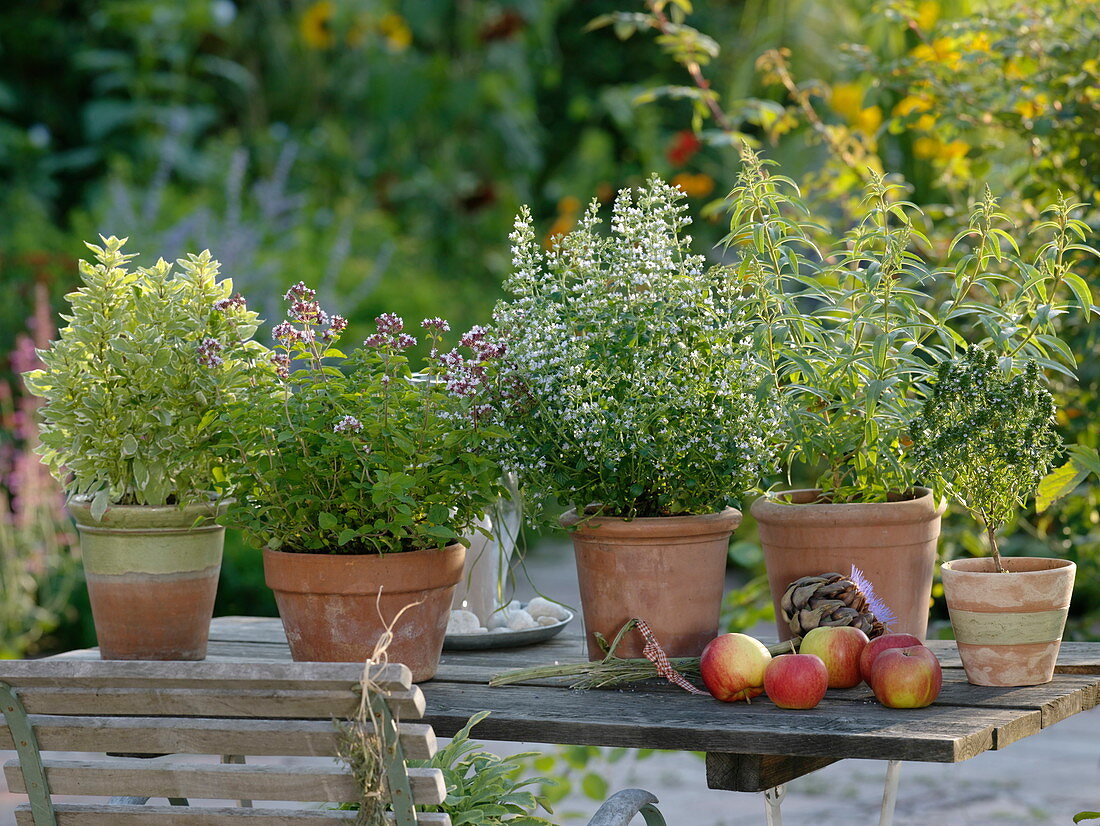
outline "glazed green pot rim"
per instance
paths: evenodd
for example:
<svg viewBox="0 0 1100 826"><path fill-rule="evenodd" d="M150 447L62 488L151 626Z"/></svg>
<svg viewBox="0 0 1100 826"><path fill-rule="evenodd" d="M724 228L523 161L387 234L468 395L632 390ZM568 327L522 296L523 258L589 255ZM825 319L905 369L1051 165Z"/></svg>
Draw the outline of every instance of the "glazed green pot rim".
<svg viewBox="0 0 1100 826"><path fill-rule="evenodd" d="M66 502L67 509L81 530L86 529L115 532L166 529L194 529L198 530L225 529L213 521L224 514L233 500L229 498L216 498L212 495L209 500L190 503L186 505L127 505L111 504L98 521L91 516L91 496L70 496Z"/></svg>

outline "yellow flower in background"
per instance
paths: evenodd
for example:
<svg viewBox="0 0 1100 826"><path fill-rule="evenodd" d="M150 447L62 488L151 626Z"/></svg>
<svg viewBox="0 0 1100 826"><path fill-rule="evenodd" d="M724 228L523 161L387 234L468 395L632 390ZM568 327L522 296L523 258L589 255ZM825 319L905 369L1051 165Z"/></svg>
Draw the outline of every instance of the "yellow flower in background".
<svg viewBox="0 0 1100 826"><path fill-rule="evenodd" d="M893 117L907 117L911 115L922 113L912 124L913 128L922 131L927 131L935 127L935 117L931 114L932 104L931 100L924 96L908 95L896 104L892 112Z"/></svg>
<svg viewBox="0 0 1100 826"><path fill-rule="evenodd" d="M919 158L928 160L933 159L950 163L963 158L969 153L970 145L960 139L945 143L935 136L923 136L914 140L913 147L914 155Z"/></svg>
<svg viewBox="0 0 1100 826"><path fill-rule="evenodd" d="M676 175L672 180L672 184L680 188L689 198L700 198L708 196L714 189L715 183L711 177L703 173L695 174L683 172Z"/></svg>
<svg viewBox="0 0 1100 826"><path fill-rule="evenodd" d="M1006 80L1018 80L1025 77L1025 73L1021 68L1016 59L1011 58L1004 64L1004 75Z"/></svg>
<svg viewBox="0 0 1100 826"><path fill-rule="evenodd" d="M881 108L876 105L860 111L854 124L856 128L869 135L873 135L881 125L883 120L883 113Z"/></svg>
<svg viewBox="0 0 1100 826"><path fill-rule="evenodd" d="M864 92L861 85L854 83L837 83L832 86L829 102L833 111L845 118L850 123L856 123L863 108L862 103Z"/></svg>
<svg viewBox="0 0 1100 826"><path fill-rule="evenodd" d="M919 27L923 31L927 31L931 29L939 19L940 13L940 3L935 0L924 0L918 4L916 21Z"/></svg>
<svg viewBox="0 0 1100 826"><path fill-rule="evenodd" d="M950 69L958 68L961 61L961 54L956 49L956 40L945 37L936 39L929 43L923 43L914 48L911 53L914 58L926 62L933 62L941 64Z"/></svg>
<svg viewBox="0 0 1100 826"><path fill-rule="evenodd" d="M960 36L957 42L957 46L961 49L971 52L976 52L989 53L991 50L991 44L987 32L977 32Z"/></svg>
<svg viewBox="0 0 1100 826"><path fill-rule="evenodd" d="M1018 101L1013 109L1025 119L1033 119L1044 113L1048 108L1050 100L1048 95L1042 92L1033 95L1030 99ZM1029 93L1033 90L1025 86L1024 92Z"/></svg>
<svg viewBox="0 0 1100 826"><path fill-rule="evenodd" d="M394 52L401 52L405 50L411 45L413 37L412 32L406 21L400 14L390 12L382 17L378 25L378 30L385 40L390 50Z"/></svg>
<svg viewBox="0 0 1100 826"><path fill-rule="evenodd" d="M319 0L309 6L302 15L299 21L299 30L303 40L307 46L316 49L327 49L333 47L335 39L332 30L332 22L335 15L335 6L332 0Z"/></svg>

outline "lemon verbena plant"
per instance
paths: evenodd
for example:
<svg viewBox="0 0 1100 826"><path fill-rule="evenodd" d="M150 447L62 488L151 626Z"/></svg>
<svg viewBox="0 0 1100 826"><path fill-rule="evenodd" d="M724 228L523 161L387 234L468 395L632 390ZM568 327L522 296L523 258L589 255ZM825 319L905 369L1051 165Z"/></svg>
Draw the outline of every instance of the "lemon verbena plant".
<svg viewBox="0 0 1100 826"><path fill-rule="evenodd" d="M961 503L984 526L997 572L1003 571L996 535L1033 492L1064 450L1062 440L1055 427L1055 402L1035 362L1028 362L1022 371L1009 375L990 351L973 346L960 356L940 365L932 390L911 426L912 460L923 477L934 481L940 491Z"/></svg>
<svg viewBox="0 0 1100 826"><path fill-rule="evenodd" d="M66 297L72 307L57 341L39 352L44 367L24 374L29 391L43 397L40 456L73 496L90 497L92 514L98 520L111 504L134 505L185 504L207 498L216 486L216 406L245 385L245 363L265 349L251 339L258 321L228 279L218 280L219 266L208 251L179 260L177 271L162 259L151 267L129 267L135 255L123 251L127 239L101 238L102 246L88 244L96 262L80 261L81 286ZM232 341L234 356L222 351Z"/></svg>
<svg viewBox="0 0 1100 826"><path fill-rule="evenodd" d="M703 256L692 254L682 193L654 176L636 193L623 189L614 204L609 233L602 233L598 202L593 202L575 230L544 250L536 238L529 211L522 210L511 235L514 270L505 286L511 297L497 304L494 315L497 334L507 347L503 368L501 413L512 436L502 446L504 464L516 470L535 507L552 500L580 508L597 502L604 514L631 518L714 512L737 502L772 469L773 452L767 436L779 423L775 405L766 392L765 372L752 353L750 324L736 290L720 269L708 268Z"/></svg>
<svg viewBox="0 0 1100 826"><path fill-rule="evenodd" d="M270 357L251 361L249 389L222 410L225 461L236 499L227 512L227 522L241 528L254 544L289 552L324 553L378 553L437 548L458 541L497 500L502 491L492 445L503 435L487 401L501 347L478 327L461 337L460 347L444 351L443 340L450 327L442 318L425 319L420 326L430 348L423 371L414 376L407 353L419 341L396 315L385 314L376 319L377 331L347 355L336 347L348 322L321 309L313 290L301 282L287 291L288 317L272 329L275 344Z"/></svg>
<svg viewBox="0 0 1100 826"><path fill-rule="evenodd" d="M1095 312L1089 286L1074 269L1098 252L1085 242L1090 228L1074 216L1079 206L1063 199L1050 204L1039 219L1021 228L1003 213L989 190L973 204L967 225L945 250L935 250L921 231L925 218L917 206L901 199L898 187L873 174L865 190L860 221L843 233L833 231L809 212L794 181L769 171L772 164L746 149L738 183L728 200L732 229L725 242L737 259L731 268L756 321L753 347L775 380L787 417L776 433L784 464L815 474L824 500L835 502L879 502L909 493L923 475L907 452L909 425L928 396L939 366L973 343L987 347L1006 369L1021 372L1030 360L1043 369L1073 378L1076 356L1059 336L1061 318L1076 310L1089 319ZM1034 253L1025 258L1016 239L1027 238Z"/></svg>

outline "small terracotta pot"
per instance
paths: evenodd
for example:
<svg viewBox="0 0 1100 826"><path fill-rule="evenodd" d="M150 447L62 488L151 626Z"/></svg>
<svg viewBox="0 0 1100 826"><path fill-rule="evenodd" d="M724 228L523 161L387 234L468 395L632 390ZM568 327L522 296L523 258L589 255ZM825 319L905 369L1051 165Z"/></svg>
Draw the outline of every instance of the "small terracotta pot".
<svg viewBox="0 0 1100 826"><path fill-rule="evenodd" d="M263 553L265 580L274 593L294 661L363 662L373 655L375 644L404 607L419 603L402 613L393 629L393 639L387 650L388 661L408 665L416 682L430 679L436 672L444 640L454 588L462 576L466 547L458 543L439 549L383 554L327 554L289 553L265 549Z"/></svg>
<svg viewBox="0 0 1100 826"><path fill-rule="evenodd" d="M89 501L74 498L67 505L80 533L83 563L96 632L102 658L114 660L202 660L206 656L209 628L217 589L225 530L214 522L218 512L213 504L198 504L181 509L173 506L111 506L100 521L92 519Z"/></svg>
<svg viewBox="0 0 1100 826"><path fill-rule="evenodd" d="M717 635L730 533L741 523L741 512L730 507L719 513L695 516L624 519L599 516L585 521L572 533L590 661L604 658L604 653L596 641L595 632L599 632L610 642L626 621L636 616L649 623L659 643L670 657L698 657L707 643ZM636 631L627 634L616 651L618 657L641 658L644 641ZM580 519L572 509L559 520L564 527L579 525Z"/></svg>
<svg viewBox="0 0 1100 826"><path fill-rule="evenodd" d="M996 573L992 558L967 558L945 563L940 569L945 596L964 669L971 684L990 686L1025 686L1042 684L1052 679L1071 599L1076 566L1069 560L1026 557L1002 557L1002 565L1008 573Z"/></svg>
<svg viewBox="0 0 1100 826"><path fill-rule="evenodd" d="M890 630L924 639L927 629L928 615L941 517L946 504L937 502L928 488L915 488L916 497L881 503L832 504L815 502L821 492L814 490L794 490L780 494L790 505L762 497L754 502L749 511L757 521L781 641L791 638L791 631L783 620L779 604L785 589L798 578L832 572L848 575L855 564L871 582L878 597L893 611L899 621Z"/></svg>

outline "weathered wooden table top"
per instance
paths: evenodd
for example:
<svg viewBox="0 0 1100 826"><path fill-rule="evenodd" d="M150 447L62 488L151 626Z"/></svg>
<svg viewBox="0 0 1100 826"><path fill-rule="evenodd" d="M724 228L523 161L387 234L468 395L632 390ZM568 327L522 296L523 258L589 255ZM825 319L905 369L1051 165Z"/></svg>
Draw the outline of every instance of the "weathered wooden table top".
<svg viewBox="0 0 1100 826"><path fill-rule="evenodd" d="M479 738L510 741L701 751L708 752L708 781L713 788L753 791L773 786L843 758L945 762L959 762L991 749L999 749L1080 712L1094 708L1100 701L1100 643L1064 642L1054 680L1046 685L1020 688L986 688L967 684L953 641L930 641L944 668L943 692L933 706L914 710L889 710L876 702L868 687L832 691L816 709L805 711L780 710L764 697L749 703L726 704L657 682L626 690L573 691L556 681L492 688L487 685L489 677L511 669L584 659L580 635L565 633L549 642L523 648L465 652L444 652L437 678L420 685L427 699L426 719L442 737L454 734L476 711L491 710L490 716L477 728ZM209 661L290 661L290 655L279 619L225 616L212 621ZM95 648L60 655L69 658L98 658Z"/></svg>

